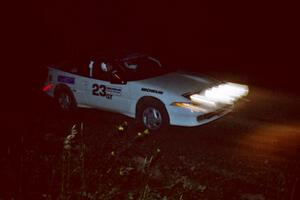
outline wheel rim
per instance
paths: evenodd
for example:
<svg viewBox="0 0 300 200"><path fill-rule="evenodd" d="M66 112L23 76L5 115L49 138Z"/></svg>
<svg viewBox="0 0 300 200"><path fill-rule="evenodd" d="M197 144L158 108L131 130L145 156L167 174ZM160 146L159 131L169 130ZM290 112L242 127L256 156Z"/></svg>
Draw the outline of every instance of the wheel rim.
<svg viewBox="0 0 300 200"><path fill-rule="evenodd" d="M154 130L160 128L160 127L162 124L162 117L160 111L158 109L151 107L149 107L145 109L143 113L143 122L145 126L149 129Z"/></svg>
<svg viewBox="0 0 300 200"><path fill-rule="evenodd" d="M62 93L59 97L58 101L61 108L65 110L69 109L71 104L71 101L70 96L64 93Z"/></svg>

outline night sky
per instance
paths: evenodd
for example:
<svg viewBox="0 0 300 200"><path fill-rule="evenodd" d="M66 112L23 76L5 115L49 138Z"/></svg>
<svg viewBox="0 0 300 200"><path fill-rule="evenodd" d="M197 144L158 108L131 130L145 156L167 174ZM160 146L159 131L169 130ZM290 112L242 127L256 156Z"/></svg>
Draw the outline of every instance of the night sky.
<svg viewBox="0 0 300 200"><path fill-rule="evenodd" d="M207 73L215 71L237 74L245 78L245 83L262 85L276 89L280 88L285 89L296 88L297 70L299 63L298 26L299 22L295 5L287 3L252 1L242 2L224 1L220 2L214 1L209 2L201 1L160 1L156 0L148 1L140 1L90 0L86 1L60 0L35 1L17 2L11 4L12 11L5 17L7 26L5 30L6 50L10 55L7 70L18 81L17 86L21 83L28 85L21 92L31 89L39 89L44 79L45 66L68 58L91 54L95 52L108 50L112 51L121 49L126 50L148 52L161 58L169 67L180 68Z"/></svg>

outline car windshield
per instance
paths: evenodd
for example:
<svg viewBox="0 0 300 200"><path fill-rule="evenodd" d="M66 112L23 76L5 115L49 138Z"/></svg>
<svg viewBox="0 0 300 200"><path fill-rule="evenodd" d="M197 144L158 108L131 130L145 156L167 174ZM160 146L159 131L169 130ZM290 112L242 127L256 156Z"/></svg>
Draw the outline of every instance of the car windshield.
<svg viewBox="0 0 300 200"><path fill-rule="evenodd" d="M162 75L167 73L168 72L161 64L158 60L149 56L142 56L128 59L124 59L120 61L120 66L128 82L129 81L140 80L149 78Z"/></svg>

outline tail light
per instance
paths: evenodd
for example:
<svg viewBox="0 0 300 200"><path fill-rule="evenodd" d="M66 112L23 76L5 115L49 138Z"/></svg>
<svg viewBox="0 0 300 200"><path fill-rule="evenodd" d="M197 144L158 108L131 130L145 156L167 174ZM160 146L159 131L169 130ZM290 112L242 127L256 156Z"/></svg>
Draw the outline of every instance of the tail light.
<svg viewBox="0 0 300 200"><path fill-rule="evenodd" d="M46 92L52 88L54 86L52 85L54 84L50 83L48 84L43 87L43 91Z"/></svg>

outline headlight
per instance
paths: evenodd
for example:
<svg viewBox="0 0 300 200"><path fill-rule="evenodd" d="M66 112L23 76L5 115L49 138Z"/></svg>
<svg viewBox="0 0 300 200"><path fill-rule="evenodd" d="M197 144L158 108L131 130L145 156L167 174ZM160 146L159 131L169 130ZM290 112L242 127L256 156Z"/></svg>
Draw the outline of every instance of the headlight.
<svg viewBox="0 0 300 200"><path fill-rule="evenodd" d="M203 95L197 94L193 94L195 95L191 95L190 98L192 101L193 102L194 102L198 104L203 105L210 107L216 107L216 102L210 99Z"/></svg>
<svg viewBox="0 0 300 200"><path fill-rule="evenodd" d="M228 82L228 83L221 84L217 86L208 89L204 91L199 94L194 94L190 96L190 98L193 102L207 106L211 107L215 107L218 103L232 104L237 100L242 97L247 95L249 90L248 86L239 84L232 83Z"/></svg>

